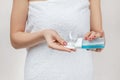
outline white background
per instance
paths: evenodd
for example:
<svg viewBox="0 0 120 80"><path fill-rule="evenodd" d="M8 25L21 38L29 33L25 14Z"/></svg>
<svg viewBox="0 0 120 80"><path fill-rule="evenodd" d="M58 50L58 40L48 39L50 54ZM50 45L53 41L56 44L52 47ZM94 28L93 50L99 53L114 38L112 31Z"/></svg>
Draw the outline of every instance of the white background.
<svg viewBox="0 0 120 80"><path fill-rule="evenodd" d="M105 50L101 53L94 53L94 66L95 76L95 80L120 80L120 44L120 8L120 0L102 0L102 7L103 21L103 25L106 35L106 42L107 42ZM26 54L24 49L19 50L15 50L15 49L11 47L9 36L10 30L10 17L12 4L12 0L0 0L0 80L23 80L24 74L23 76L24 63Z"/></svg>

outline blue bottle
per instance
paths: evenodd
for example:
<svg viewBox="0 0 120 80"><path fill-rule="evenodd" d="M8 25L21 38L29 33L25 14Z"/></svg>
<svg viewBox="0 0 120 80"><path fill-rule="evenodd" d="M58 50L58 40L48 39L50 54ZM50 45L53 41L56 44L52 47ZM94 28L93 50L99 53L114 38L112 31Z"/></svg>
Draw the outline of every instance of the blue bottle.
<svg viewBox="0 0 120 80"><path fill-rule="evenodd" d="M69 37L70 41L69 39L68 44L64 47L71 48L78 48L87 49L91 49L104 48L105 47L105 43L104 38L97 38L91 41L85 40L83 36L78 36L80 35L75 36L77 35L72 36L73 33L70 32Z"/></svg>
<svg viewBox="0 0 120 80"><path fill-rule="evenodd" d="M91 49L104 48L105 47L104 42L104 38L97 38L91 41L86 40L82 38L78 38L75 43L75 41L73 42L74 41L69 41L67 45L64 47L71 48L78 48L87 49Z"/></svg>
<svg viewBox="0 0 120 80"><path fill-rule="evenodd" d="M73 46L76 48L90 49L104 48L105 47L104 43L105 45L104 41L104 38L97 38L91 41L86 40L82 38L78 38L76 42L75 42Z"/></svg>

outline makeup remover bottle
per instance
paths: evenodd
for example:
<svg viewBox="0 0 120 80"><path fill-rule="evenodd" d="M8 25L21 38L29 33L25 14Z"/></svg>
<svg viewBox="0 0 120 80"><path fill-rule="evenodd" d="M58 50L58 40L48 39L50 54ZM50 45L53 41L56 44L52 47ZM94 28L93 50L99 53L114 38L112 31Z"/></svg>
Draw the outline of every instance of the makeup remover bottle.
<svg viewBox="0 0 120 80"><path fill-rule="evenodd" d="M74 47L77 48L90 49L104 48L104 38L97 38L91 41L86 40L82 38L77 38L79 39L75 42Z"/></svg>
<svg viewBox="0 0 120 80"><path fill-rule="evenodd" d="M91 41L86 40L82 38L78 38L76 42L68 42L67 46L65 47L70 48L78 48L87 49L91 49L104 48L104 38L97 38Z"/></svg>
<svg viewBox="0 0 120 80"><path fill-rule="evenodd" d="M71 48L78 48L87 49L91 49L104 48L105 47L105 43L104 38L97 38L91 41L85 40L84 37L78 37L73 39L73 38L70 33L70 37L69 35L70 39L70 41L68 41L67 45L64 47Z"/></svg>

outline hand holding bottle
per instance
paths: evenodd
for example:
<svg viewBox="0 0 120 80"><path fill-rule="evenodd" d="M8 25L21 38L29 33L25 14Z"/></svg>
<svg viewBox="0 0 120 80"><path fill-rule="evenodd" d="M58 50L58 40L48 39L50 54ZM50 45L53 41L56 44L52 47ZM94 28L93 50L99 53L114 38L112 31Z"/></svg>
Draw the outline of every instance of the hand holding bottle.
<svg viewBox="0 0 120 80"><path fill-rule="evenodd" d="M104 48L104 43L105 41L103 35L104 37L104 33L100 32L99 33L97 32L92 31L85 34L80 33L82 34L77 33L79 32L71 31L69 34L69 39L68 43L65 47L73 49L77 48L80 49L80 48L94 51L99 52Z"/></svg>
<svg viewBox="0 0 120 80"><path fill-rule="evenodd" d="M104 42L105 40L104 36L105 38L104 33L103 31L99 32L91 31L87 33L86 33L84 37L84 39L90 41L94 40L98 38L104 38ZM98 48L96 49L92 49L92 51L99 52L100 52L104 49L102 48Z"/></svg>

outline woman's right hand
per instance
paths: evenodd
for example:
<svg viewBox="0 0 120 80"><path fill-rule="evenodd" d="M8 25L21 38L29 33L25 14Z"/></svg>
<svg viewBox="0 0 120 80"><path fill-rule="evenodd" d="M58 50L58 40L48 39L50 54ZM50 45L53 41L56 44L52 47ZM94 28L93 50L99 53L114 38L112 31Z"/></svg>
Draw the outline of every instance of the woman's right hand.
<svg viewBox="0 0 120 80"><path fill-rule="evenodd" d="M75 49L72 49L64 47L64 46L68 44L67 43L64 39L63 40L60 36L55 30L51 29L47 29L43 30L43 35L46 41L47 41L48 47L54 49L63 51L72 52L70 51L75 51Z"/></svg>

